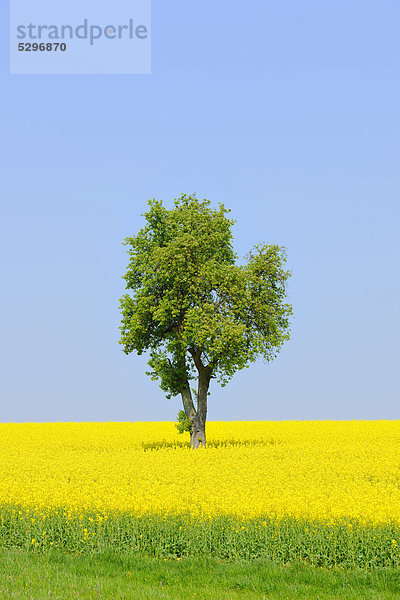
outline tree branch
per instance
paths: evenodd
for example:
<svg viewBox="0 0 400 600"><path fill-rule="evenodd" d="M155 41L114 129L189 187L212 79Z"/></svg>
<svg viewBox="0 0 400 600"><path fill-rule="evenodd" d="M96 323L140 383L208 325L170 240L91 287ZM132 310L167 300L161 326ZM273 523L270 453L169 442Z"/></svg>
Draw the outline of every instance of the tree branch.
<svg viewBox="0 0 400 600"><path fill-rule="evenodd" d="M205 368L201 360L201 355L202 351L200 350L196 351L193 347L189 347L188 350L192 357L199 373L203 371Z"/></svg>

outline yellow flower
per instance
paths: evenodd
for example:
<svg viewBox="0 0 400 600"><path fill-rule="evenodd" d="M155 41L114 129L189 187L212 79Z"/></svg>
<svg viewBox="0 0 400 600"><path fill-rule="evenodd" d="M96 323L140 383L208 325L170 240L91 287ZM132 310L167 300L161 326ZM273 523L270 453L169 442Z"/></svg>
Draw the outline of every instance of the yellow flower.
<svg viewBox="0 0 400 600"><path fill-rule="evenodd" d="M400 523L400 472L398 468L400 449L400 421L299 421L209 422L207 426L208 446L202 452L194 452L184 445L173 423L0 423L0 505L16 505L15 518L23 517L23 507L32 525L44 522L50 510L60 509L60 516L70 523L81 516L82 526L86 523L82 515L90 509L95 529L100 528L115 510L132 515L182 513L190 512L194 518L228 514L241 518L262 517L264 526L270 521L277 522L288 516L300 519L319 519L333 524L346 518L363 523ZM91 539L95 532L82 529L82 540ZM233 531L240 530L240 521ZM348 530L354 528L349 521Z"/></svg>

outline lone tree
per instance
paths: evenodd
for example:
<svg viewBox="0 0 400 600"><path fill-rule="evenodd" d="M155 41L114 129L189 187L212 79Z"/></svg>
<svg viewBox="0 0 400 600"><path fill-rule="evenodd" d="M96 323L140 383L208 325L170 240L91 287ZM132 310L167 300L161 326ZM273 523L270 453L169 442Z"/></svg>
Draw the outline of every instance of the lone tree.
<svg viewBox="0 0 400 600"><path fill-rule="evenodd" d="M247 265L235 264L236 257L231 244L231 228L234 222L225 216L229 211L221 203L218 210L211 210L209 200L199 201L195 195L183 195L174 202L175 208L168 210L161 201L149 200L149 212L144 214L146 225L135 237L129 237L125 240L130 258L127 271L124 277L129 292L121 298L122 326L121 344L126 355L134 351L138 354L149 351L151 372L145 373L158 382L168 398L181 394L193 448L206 444L205 428L207 411L207 398L211 379L215 378L224 386L234 374L262 356L268 361L274 358L285 340L289 339L289 318L293 307L285 302L285 288L290 272L284 269L285 257L284 249L276 245L258 245L247 256ZM197 391L191 390L190 381L197 378Z"/></svg>

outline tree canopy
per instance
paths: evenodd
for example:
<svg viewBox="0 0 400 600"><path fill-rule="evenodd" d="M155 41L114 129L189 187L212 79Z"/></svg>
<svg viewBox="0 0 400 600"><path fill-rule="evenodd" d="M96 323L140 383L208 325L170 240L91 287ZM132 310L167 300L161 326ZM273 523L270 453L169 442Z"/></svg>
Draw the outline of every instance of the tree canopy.
<svg viewBox="0 0 400 600"><path fill-rule="evenodd" d="M189 421L193 447L205 443L205 425L209 384L213 377L224 386L237 371L246 367L260 356L270 361L276 356L285 340L289 339L289 317L292 311L291 305L286 302L286 282L291 273L283 267L286 261L285 250L277 245L257 245L248 255L246 264L239 265L232 247L232 221L225 216L229 211L220 203L218 209L212 209L208 200L199 201L195 195L183 195L174 201L174 208L168 210L161 201L149 200L149 211L144 214L146 225L133 237L127 237L124 243L128 248L129 262L125 278L128 291L121 299L122 324L120 341L126 354L149 352L150 377L158 382L168 397L182 394L183 406ZM193 403L190 382L197 378L197 409Z"/></svg>

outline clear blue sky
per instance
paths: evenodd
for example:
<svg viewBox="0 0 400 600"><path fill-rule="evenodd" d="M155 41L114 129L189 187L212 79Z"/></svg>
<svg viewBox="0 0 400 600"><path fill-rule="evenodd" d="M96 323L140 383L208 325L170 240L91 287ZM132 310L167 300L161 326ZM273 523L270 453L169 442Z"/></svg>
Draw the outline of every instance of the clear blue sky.
<svg viewBox="0 0 400 600"><path fill-rule="evenodd" d="M152 6L152 74L103 76L9 75L8 10L3 1L0 9L1 201L0 226L1 307L0 314L0 421L129 420L174 420L181 399L166 400L160 388L145 375L146 357L124 356L119 343L119 302L128 255L120 242L141 228L148 198L163 199L168 206L180 193L194 193L233 209L235 250L241 257L258 241L286 245L292 274L288 293L294 308L292 337L273 364L259 363L239 372L226 388L212 387L208 419L400 419L399 346L400 180L400 5L398 0L273 1L253 0L247 3L154 0Z"/></svg>

